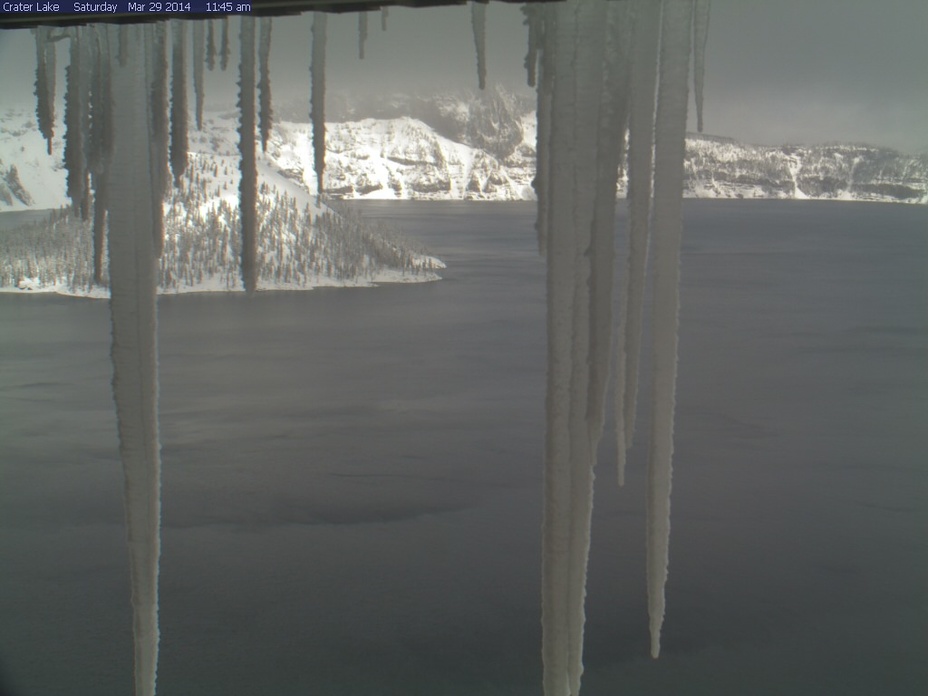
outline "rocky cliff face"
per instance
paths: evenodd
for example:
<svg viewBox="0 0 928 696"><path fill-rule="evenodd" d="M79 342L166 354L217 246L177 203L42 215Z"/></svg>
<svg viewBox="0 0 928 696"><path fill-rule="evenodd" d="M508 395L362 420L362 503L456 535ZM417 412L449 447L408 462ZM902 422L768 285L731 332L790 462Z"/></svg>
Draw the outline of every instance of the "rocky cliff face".
<svg viewBox="0 0 928 696"><path fill-rule="evenodd" d="M698 136L688 138L685 166L687 195L694 197L721 198L777 198L899 201L928 203L928 156L908 156L889 149L863 145L783 146L779 147L745 145L728 139Z"/></svg>

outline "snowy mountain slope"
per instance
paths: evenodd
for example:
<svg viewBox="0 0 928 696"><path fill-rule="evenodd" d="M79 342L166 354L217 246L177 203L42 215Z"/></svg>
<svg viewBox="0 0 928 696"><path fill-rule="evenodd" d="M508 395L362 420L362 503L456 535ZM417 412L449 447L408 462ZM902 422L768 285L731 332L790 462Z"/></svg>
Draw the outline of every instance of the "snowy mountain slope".
<svg viewBox="0 0 928 696"><path fill-rule="evenodd" d="M418 282L439 279L435 272L445 265L392 232L373 225L348 212L321 205L306 188L282 175L274 162L259 154L258 239L259 289L302 289L321 286L358 286L389 282ZM160 263L160 292L228 291L241 289L239 262L241 252L238 213L239 160L235 114L212 114L202 130L190 134L187 172L165 202L165 247ZM107 289L93 286L92 235L89 222L79 220L64 210L46 219L0 234L0 291L48 291L87 296L107 296ZM53 164L59 149L57 141L50 157L40 137L35 148L26 113L18 112L0 122L0 153L3 169L0 178L0 210L42 209L66 206L64 174L60 166ZM16 131L4 126L17 122ZM17 138L24 144L17 153ZM13 151L13 164L5 165Z"/></svg>

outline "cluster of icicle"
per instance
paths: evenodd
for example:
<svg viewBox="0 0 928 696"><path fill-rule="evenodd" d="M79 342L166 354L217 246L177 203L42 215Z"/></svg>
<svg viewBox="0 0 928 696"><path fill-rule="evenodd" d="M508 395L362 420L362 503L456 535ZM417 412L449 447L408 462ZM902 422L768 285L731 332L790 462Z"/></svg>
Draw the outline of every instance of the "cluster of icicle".
<svg viewBox="0 0 928 696"><path fill-rule="evenodd" d="M70 61L66 69L64 149L68 196L84 220L93 216L94 281L102 284L104 243L107 247L111 298L113 386L124 475L135 654L135 695L155 694L159 639L158 618L158 570L160 550L160 454L157 411L158 393L156 296L159 258L164 245L163 202L172 178L178 182L187 168L187 46L185 21L174 20L137 26L86 25L65 29L42 27L35 29L37 120L50 152L54 121L56 41L69 40ZM242 17L242 61L240 66L242 275L246 291L256 289L257 239L255 145L255 18ZM193 78L196 126L202 128L204 63L212 70L216 64L215 23L193 22ZM269 64L271 20L262 18L258 46L261 143L265 148L271 127ZM220 67L225 70L230 55L227 19L221 19ZM168 41L172 49L169 86Z"/></svg>
<svg viewBox="0 0 928 696"><path fill-rule="evenodd" d="M585 591L596 453L602 436L613 329L612 305L616 187L619 168L628 167L629 250L620 310L615 373L615 406L619 480L623 484L626 453L633 437L648 246L653 245L652 421L647 486L647 575L652 657L659 656L668 556L679 296L678 292L682 215L682 184L690 51L695 44L697 112L702 123L702 82L709 0L572 0L524 7L530 40L526 62L529 84L537 83L537 227L540 251L547 256L548 332L547 422L545 454L545 514L543 530L543 638L545 696L575 696L579 694L582 666Z"/></svg>
<svg viewBox="0 0 928 696"><path fill-rule="evenodd" d="M548 266L548 363L543 570L543 651L545 696L577 696L581 681L585 591L596 452L602 436L614 321L612 307L616 189L619 169L627 166L629 181L629 248L618 334L615 373L616 432L620 484L634 430L645 279L649 243L654 249L652 420L648 469L647 570L652 656L659 655L668 559L670 492L677 348L683 162L690 50L694 46L697 114L702 125L702 82L710 0L571 0L526 5L528 82L537 86L537 237ZM186 169L187 133L185 21L136 25L36 29L37 121L51 151L54 117L55 41L70 39L65 106L65 155L69 198L86 220L93 197L95 276L100 282L105 222L108 226L115 397L123 465L134 618L136 696L154 695L158 652L158 562L160 550L160 455L158 446L156 268L163 243L162 202L172 177L179 179ZM252 292L257 284L256 124L265 149L271 128L269 61L271 22L262 18L256 51L255 18L241 18L239 84L243 285ZM313 13L311 116L318 191L323 192L326 13ZM216 63L215 21L193 23L193 73L196 125L202 127L203 61L211 71ZM486 4L473 2L472 19L480 87L486 84ZM230 55L228 18L222 18L219 54L220 69L226 69ZM359 18L359 51L362 55L368 21ZM168 89L168 27L172 51L171 85ZM261 116L256 120L255 88Z"/></svg>

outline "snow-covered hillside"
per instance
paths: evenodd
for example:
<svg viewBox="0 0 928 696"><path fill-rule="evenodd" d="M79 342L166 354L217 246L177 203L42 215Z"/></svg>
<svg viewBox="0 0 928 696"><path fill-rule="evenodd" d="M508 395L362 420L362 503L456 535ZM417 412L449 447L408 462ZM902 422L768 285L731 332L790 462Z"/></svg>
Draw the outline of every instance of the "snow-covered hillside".
<svg viewBox="0 0 928 696"><path fill-rule="evenodd" d="M436 271L445 265L399 235L347 211L320 203L304 186L284 176L273 160L259 155L258 236L259 289L302 289L321 286L356 286L390 282L419 282L437 279ZM241 247L238 214L238 154L235 115L216 113L206 119L203 130L190 134L187 172L165 200L165 247L160 262L161 292L181 292L241 290L239 266ZM46 219L0 233L0 291L51 291L78 295L107 296L106 287L93 287L92 227L66 210L58 210ZM0 122L0 211L57 208L68 205L60 142L56 139L50 156L29 112L7 111Z"/></svg>

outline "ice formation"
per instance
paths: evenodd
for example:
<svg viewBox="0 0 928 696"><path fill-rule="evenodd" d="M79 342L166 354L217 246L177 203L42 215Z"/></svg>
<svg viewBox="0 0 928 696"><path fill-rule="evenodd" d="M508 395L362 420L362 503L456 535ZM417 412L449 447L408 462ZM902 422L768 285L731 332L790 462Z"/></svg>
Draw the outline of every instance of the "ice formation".
<svg viewBox="0 0 928 696"><path fill-rule="evenodd" d="M84 150L85 118L86 108L84 86L83 46L81 40L85 27L73 27L69 30L70 46L70 62L66 69L64 158L67 171L67 193L75 211L80 211L82 218L87 219L88 213L87 198L88 188L86 164Z"/></svg>
<svg viewBox="0 0 928 696"><path fill-rule="evenodd" d="M358 13L358 31L359 35L358 39L359 55L359 59L363 60L365 56L365 44L368 34L368 15L366 11L363 11Z"/></svg>
<svg viewBox="0 0 928 696"><path fill-rule="evenodd" d="M689 61L692 28L693 4L691 0L669 0L664 3L662 19L658 100L655 123L654 202L652 237L654 247L652 327L652 417L648 471L647 542L648 590L652 657L658 657L660 650L660 634L665 607L664 588L667 576L670 523L670 508L675 390L677 363L680 249L682 230L682 198Z"/></svg>
<svg viewBox="0 0 928 696"><path fill-rule="evenodd" d="M47 142L47 152L51 155L55 116L54 112L55 94L56 59L55 44L48 39L51 31L48 27L36 27L35 32L36 56L36 80L35 87L37 124L40 132Z"/></svg>
<svg viewBox="0 0 928 696"><path fill-rule="evenodd" d="M259 128L262 145L262 151L266 152L267 144L272 126L270 67L270 51L273 20L269 17L261 17L259 28L259 79L258 83L259 105Z"/></svg>
<svg viewBox="0 0 928 696"><path fill-rule="evenodd" d="M208 20L207 24L206 57L206 62L207 68L212 72L215 68L216 47L215 40L215 20Z"/></svg>
<svg viewBox="0 0 928 696"><path fill-rule="evenodd" d="M195 117L197 130L202 130L204 98L204 71L205 49L205 29L204 22L198 21L192 23L193 39L193 78L195 98Z"/></svg>
<svg viewBox="0 0 928 696"><path fill-rule="evenodd" d="M630 85L628 173L628 250L617 344L618 348L615 385L615 423L619 484L623 486L627 450L634 436L645 283L649 238L649 218L651 203L654 109L661 10L660 3L647 0L634 0L635 30L632 40L632 61L634 68Z"/></svg>
<svg viewBox="0 0 928 696"><path fill-rule="evenodd" d="M227 69L231 51L229 41L229 23L228 16L223 16L221 22L221 39L220 62L220 68L223 72Z"/></svg>
<svg viewBox="0 0 928 696"><path fill-rule="evenodd" d="M523 23L527 26L528 36L528 44L525 61L525 66L527 73L527 85L533 87L536 85L536 71L538 59L538 46L540 38L541 22L540 8L536 5L529 4L522 7L522 11L525 15L525 19Z"/></svg>
<svg viewBox="0 0 928 696"><path fill-rule="evenodd" d="M146 46L151 99L150 104L151 131L150 140L152 180L151 187L153 226L153 237L155 241L155 254L160 257L164 246L163 200L170 185L171 178L168 159L169 128L168 107L167 25L162 22L153 24L151 40Z"/></svg>
<svg viewBox="0 0 928 696"><path fill-rule="evenodd" d="M705 55L708 33L711 0L695 0L693 28L694 54L694 65L693 69L695 102L697 115L697 132L703 132L703 93L705 69Z"/></svg>
<svg viewBox="0 0 928 696"><path fill-rule="evenodd" d="M697 108L700 114L708 4L702 0L569 0L526 7L529 42L526 64L529 81L537 83L537 224L540 251L547 256L548 340L542 585L544 684L545 696L577 696L583 670L584 607L596 454L602 434L611 340L616 182L624 159L625 132L629 131L629 254L618 339L615 404L620 473L634 430L645 277L650 233L654 249L652 417L647 490L647 574L652 656L659 655L668 559L682 219L681 197L690 51L695 47ZM87 215L88 173L93 177L95 213L108 218L115 398L123 462L134 618L136 694L154 695L159 637L157 600L160 514L160 460L157 419L156 260L160 250L162 199L169 182L168 162L179 180L186 164L186 88L183 22L173 21L170 135L168 131L166 24L69 29L71 61L67 71L65 157L71 203ZM242 277L246 290L254 291L257 280L256 160L255 155L256 24L253 17L241 17L240 114ZM311 114L318 192L324 191L325 141L324 119L326 14L313 13ZM36 31L38 119L50 123L54 56L47 33ZM258 40L260 127L263 147L270 131L270 20L261 20ZM485 4L474 2L472 16L480 86L485 86ZM194 77L199 123L202 100L203 25L194 27ZM230 55L227 18L223 18L220 60L224 70ZM211 68L215 50L211 23L204 59ZM358 20L362 48L367 19ZM121 95L108 110L109 94Z"/></svg>
<svg viewBox="0 0 928 696"><path fill-rule="evenodd" d="M387 20L389 11L388 7L385 6L381 8L381 30L386 32L387 26Z"/></svg>
<svg viewBox="0 0 928 696"><path fill-rule="evenodd" d="M317 178L317 195L321 195L324 189L325 143L324 101L325 93L325 68L326 12L314 12L312 31L313 38L312 47L311 72L311 111L310 115L313 128L313 141L315 170Z"/></svg>
<svg viewBox="0 0 928 696"><path fill-rule="evenodd" d="M186 78L185 21L175 19L170 21L172 32L172 62L171 99L170 148L170 165L176 184L186 171L188 151L187 122L187 87Z"/></svg>
<svg viewBox="0 0 928 696"><path fill-rule="evenodd" d="M240 125L239 129L240 169L240 216L242 228L242 253L241 268L243 284L247 292L254 292L257 288L258 269L257 262L257 180L255 144L255 20L252 16L242 16L241 21L240 46L241 56L240 64L239 95Z"/></svg>
<svg viewBox="0 0 928 696"><path fill-rule="evenodd" d="M676 361L681 202L690 41L693 30L693 0L651 1L570 0L529 9L530 50L539 50L537 157L538 232L540 248L548 260L548 335L547 420L545 455L545 511L543 531L543 642L545 696L575 696L581 690L585 587L596 454L601 436L612 330L611 304L616 182L624 155L624 134L630 128L629 177L632 226L629 260L617 367L616 412L620 460L624 460L630 400L633 408L648 239L648 212L651 201L651 160L654 156L654 271L652 424L647 492L647 573L652 656L659 655L669 543L669 512ZM660 79L656 115L655 96L658 64Z"/></svg>
<svg viewBox="0 0 928 696"><path fill-rule="evenodd" d="M486 83L486 4L477 0L472 0L471 4L472 16L472 23L477 59L478 86L481 90L485 89Z"/></svg>
<svg viewBox="0 0 928 696"><path fill-rule="evenodd" d="M110 161L109 246L111 297L113 387L125 484L124 488L130 568L134 647L135 696L155 695L159 642L158 613L158 584L160 545L160 449L158 437L158 376L157 353L156 262L152 227L151 166L149 103L149 84L145 69L145 54L153 44L154 27L129 26L125 65L111 61L113 92L120 95L114 104L113 149Z"/></svg>

